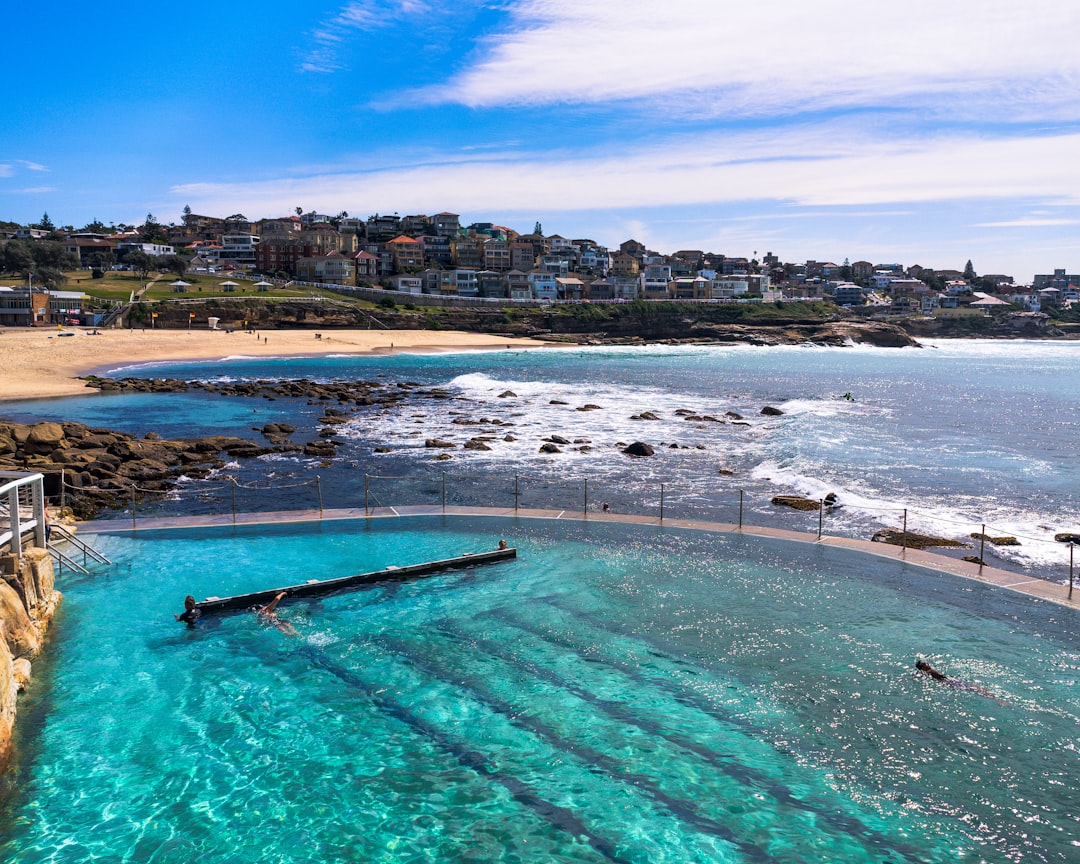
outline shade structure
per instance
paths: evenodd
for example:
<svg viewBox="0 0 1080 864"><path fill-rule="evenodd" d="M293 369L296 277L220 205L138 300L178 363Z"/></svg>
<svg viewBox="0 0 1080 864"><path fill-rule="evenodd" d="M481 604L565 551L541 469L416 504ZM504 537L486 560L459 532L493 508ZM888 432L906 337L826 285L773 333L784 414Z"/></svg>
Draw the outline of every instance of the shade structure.
<svg viewBox="0 0 1080 864"><path fill-rule="evenodd" d="M232 291L240 284L235 282L228 280L220 283L220 287L224 290L228 292Z"/></svg>

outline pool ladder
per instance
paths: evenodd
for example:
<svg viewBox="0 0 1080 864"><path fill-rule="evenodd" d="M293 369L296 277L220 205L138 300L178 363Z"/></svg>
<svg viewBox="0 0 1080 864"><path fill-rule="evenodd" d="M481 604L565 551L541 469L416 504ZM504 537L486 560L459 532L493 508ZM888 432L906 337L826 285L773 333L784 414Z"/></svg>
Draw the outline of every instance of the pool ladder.
<svg viewBox="0 0 1080 864"><path fill-rule="evenodd" d="M87 566L90 560L100 563L109 564L113 563L107 557L60 524L52 523L50 539L47 544L48 550L54 559L60 564L61 571L65 565L70 569L85 575L89 573ZM69 545L82 552L83 563L80 564L69 555L57 547L57 542L62 542Z"/></svg>

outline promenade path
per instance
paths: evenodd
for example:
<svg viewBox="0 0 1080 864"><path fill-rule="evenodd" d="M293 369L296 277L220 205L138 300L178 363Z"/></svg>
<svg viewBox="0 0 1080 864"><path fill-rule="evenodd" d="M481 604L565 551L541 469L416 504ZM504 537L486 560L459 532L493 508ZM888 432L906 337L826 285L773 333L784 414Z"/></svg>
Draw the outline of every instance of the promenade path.
<svg viewBox="0 0 1080 864"><path fill-rule="evenodd" d="M79 524L80 534L117 533L151 530L242 525L275 525L323 521L444 516L493 517L513 519L566 520L673 528L724 534L737 534L846 549L990 585L1075 609L1080 609L1080 591L1070 592L1069 586L935 554L930 552L863 540L766 527L707 521L611 513L584 513L580 510L526 509L429 505L412 505L396 507L358 508L262 512L212 515L140 518L136 520L96 520Z"/></svg>

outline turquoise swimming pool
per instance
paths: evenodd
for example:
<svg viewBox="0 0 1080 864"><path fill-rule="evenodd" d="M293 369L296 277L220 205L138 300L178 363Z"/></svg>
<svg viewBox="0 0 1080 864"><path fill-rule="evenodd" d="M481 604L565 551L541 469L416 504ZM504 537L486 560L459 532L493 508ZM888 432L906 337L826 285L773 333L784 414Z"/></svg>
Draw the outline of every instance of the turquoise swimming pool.
<svg viewBox="0 0 1080 864"><path fill-rule="evenodd" d="M33 693L22 702L13 785L3 803L2 859L14 862L336 862L340 861L701 862L1076 860L1080 830L1077 819L1080 623L1071 611L842 550L690 531L547 521L428 517L295 526L152 531L98 538L116 565L91 577L64 577L65 600L48 659L37 664ZM185 594L220 595L487 550L505 535L520 552L517 561L283 607L298 636L261 626L254 615L227 616L190 631L172 621ZM992 691L996 698L938 684L913 673L914 656Z"/></svg>

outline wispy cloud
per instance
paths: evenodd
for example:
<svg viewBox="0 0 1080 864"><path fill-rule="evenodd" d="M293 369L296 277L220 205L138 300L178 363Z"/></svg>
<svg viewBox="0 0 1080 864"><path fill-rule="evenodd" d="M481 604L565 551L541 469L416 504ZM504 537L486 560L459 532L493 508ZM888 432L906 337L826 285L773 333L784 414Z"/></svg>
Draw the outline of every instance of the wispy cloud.
<svg viewBox="0 0 1080 864"><path fill-rule="evenodd" d="M45 166L39 163L23 160L15 160L27 170L39 172L47 172L49 169Z"/></svg>
<svg viewBox="0 0 1080 864"><path fill-rule="evenodd" d="M40 186L36 187L28 187L15 190L15 194L28 195L33 195L53 193L58 191L57 187L49 186Z"/></svg>
<svg viewBox="0 0 1080 864"><path fill-rule="evenodd" d="M0 177L9 177L13 175L13 166L9 164L0 163Z"/></svg>
<svg viewBox="0 0 1080 864"><path fill-rule="evenodd" d="M1080 224L1080 219L1054 218L1027 218L1011 220L977 223L975 227L986 228L1034 228L1075 225Z"/></svg>
<svg viewBox="0 0 1080 864"><path fill-rule="evenodd" d="M764 133L676 137L636 149L580 154L521 154L425 162L415 158L367 172L341 172L249 183L188 184L172 190L194 206L271 214L290 210L298 194L328 210L355 209L355 201L365 201L371 208L413 212L449 207L476 212L507 209L508 202L520 201L531 211L566 211L761 201L784 202L805 207L881 207L937 201L1013 199L1080 202L1080 133L1032 138L985 139L971 136L942 135L917 141L895 141L887 134L857 134L848 123L789 130L783 137Z"/></svg>
<svg viewBox="0 0 1080 864"><path fill-rule="evenodd" d="M341 7L335 15L320 24L308 34L311 45L305 50L299 66L302 72L327 73L339 71L348 66L342 58L345 43L358 33L368 32L416 15L428 8L418 0L353 0Z"/></svg>
<svg viewBox="0 0 1080 864"><path fill-rule="evenodd" d="M1026 117L1080 118L1080 53L1073 50L1080 27L1080 6L1045 0L1017 4L1011 0L907 0L903 3L867 3L863 0L754 0L670 0L660 8L651 0L522 0L511 7L510 26L481 44L476 60L450 80L421 92L430 103L458 103L474 107L632 102L647 110L705 113L716 116L746 116L872 106L913 106L983 120L988 106Z"/></svg>

